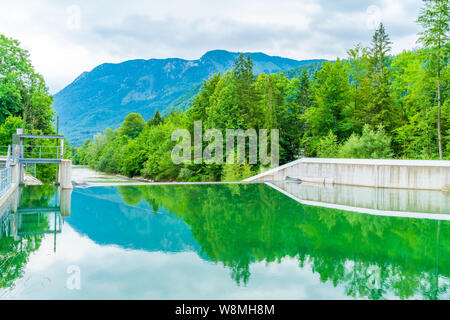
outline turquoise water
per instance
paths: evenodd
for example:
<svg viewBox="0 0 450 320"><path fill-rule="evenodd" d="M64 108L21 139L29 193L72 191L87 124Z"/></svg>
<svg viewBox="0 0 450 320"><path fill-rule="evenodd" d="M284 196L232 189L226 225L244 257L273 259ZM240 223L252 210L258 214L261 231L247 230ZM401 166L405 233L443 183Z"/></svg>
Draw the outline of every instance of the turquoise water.
<svg viewBox="0 0 450 320"><path fill-rule="evenodd" d="M0 248L0 299L262 299L450 299L450 221L377 216L302 204L264 184L245 185L132 186L75 188L72 193L60 193L53 187L27 187L18 193L17 200L1 211Z"/></svg>

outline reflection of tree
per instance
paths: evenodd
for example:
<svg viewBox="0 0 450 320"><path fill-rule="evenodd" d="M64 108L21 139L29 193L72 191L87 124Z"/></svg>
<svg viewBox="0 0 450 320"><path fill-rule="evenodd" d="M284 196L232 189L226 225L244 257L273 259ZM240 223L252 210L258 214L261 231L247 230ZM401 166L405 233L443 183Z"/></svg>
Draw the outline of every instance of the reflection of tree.
<svg viewBox="0 0 450 320"><path fill-rule="evenodd" d="M120 190L123 197L132 198L134 203L142 201L135 196L140 195L153 207L163 206L169 211L184 220L191 228L193 236L202 247L202 256L231 268L231 275L236 282L246 284L250 276L249 264L256 261L278 262L285 257L298 257L300 268L309 262L314 272L319 274L321 281L343 286L349 296L382 299L389 293L401 298L410 298L417 294L429 299L448 297L450 291L448 284L450 265L450 224L445 221L439 223L434 221L365 215L325 208L301 205L265 185L199 185L193 186L177 186L127 187ZM372 269L377 270L377 286L368 286ZM441 238L436 242L438 232ZM438 281L440 277L448 282Z"/></svg>
<svg viewBox="0 0 450 320"><path fill-rule="evenodd" d="M143 198L143 194L141 189L139 188L132 188L119 186L118 188L121 195L126 205L133 206L137 205L141 202Z"/></svg>
<svg viewBox="0 0 450 320"><path fill-rule="evenodd" d="M16 279L20 278L23 274L23 269L28 260L29 255L40 247L41 242L43 235L29 235L31 236L26 236L15 241L13 237L0 238L0 288L6 288L11 287Z"/></svg>
<svg viewBox="0 0 450 320"><path fill-rule="evenodd" d="M38 186L26 187L21 191L22 193L20 207L25 208L29 208L44 207L49 206L51 202L55 201L55 195L57 191L57 187L50 185L40 185Z"/></svg>
<svg viewBox="0 0 450 320"><path fill-rule="evenodd" d="M27 235L23 237L15 237L10 234L6 234L5 230L0 230L0 288L10 288L18 278L22 277L24 268L31 253L39 249L43 236L42 234ZM49 205L56 192L56 188L52 186L34 186L22 189L22 196L21 207L44 207ZM42 216L38 218L37 215L31 214L22 217L22 227L29 231L37 232L48 230L49 221L47 216ZM6 212L7 215L13 215Z"/></svg>

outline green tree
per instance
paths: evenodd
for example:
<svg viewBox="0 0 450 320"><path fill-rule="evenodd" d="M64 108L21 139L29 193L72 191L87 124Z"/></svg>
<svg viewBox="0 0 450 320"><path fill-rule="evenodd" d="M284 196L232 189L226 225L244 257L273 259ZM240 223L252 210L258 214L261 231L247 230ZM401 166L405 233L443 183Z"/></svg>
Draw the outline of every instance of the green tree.
<svg viewBox="0 0 450 320"><path fill-rule="evenodd" d="M351 128L351 123L348 119L346 110L349 110L351 99L351 92L348 73L344 63L338 59L335 63L324 63L322 68L317 74L314 85L314 105L305 112L304 117L308 124L306 137L304 142L310 150L316 151L320 138L327 135L329 131L333 132L340 140L347 137Z"/></svg>
<svg viewBox="0 0 450 320"><path fill-rule="evenodd" d="M321 139L319 143L317 152L317 156L321 158L336 158L338 157L339 145L337 139L337 137L331 130L328 135Z"/></svg>
<svg viewBox="0 0 450 320"><path fill-rule="evenodd" d="M158 125L163 122L163 119L160 114L158 108L155 112L154 116L149 120L148 119L147 125L150 126L154 126Z"/></svg>
<svg viewBox="0 0 450 320"><path fill-rule="evenodd" d="M359 43L356 47L347 51L348 58L350 82L352 90L353 110L352 109L353 117L353 131L360 132L362 129L363 123L365 120L364 113L364 109L367 104L368 100L367 92L370 92L369 88L369 84L367 80L368 76L368 67L369 61L367 48L361 46Z"/></svg>
<svg viewBox="0 0 450 320"><path fill-rule="evenodd" d="M126 136L132 139L136 138L142 131L145 127L146 123L145 121L140 114L136 113L131 113L126 116L124 121L121 127L121 134Z"/></svg>
<svg viewBox="0 0 450 320"><path fill-rule="evenodd" d="M30 132L34 130L40 130L46 134L54 133L53 120L52 98L48 91L43 78L40 74L36 73L29 58L29 53L20 47L19 41L12 39L0 34L0 122L4 122L8 116L20 116L24 121L25 129Z"/></svg>
<svg viewBox="0 0 450 320"><path fill-rule="evenodd" d="M253 61L250 55L246 57L241 53L234 63L234 67L232 74L235 81L237 98L237 107L239 111L239 115L250 128L257 128L258 124L258 120L262 116L257 107L257 102L258 98L254 86L256 77L253 72Z"/></svg>
<svg viewBox="0 0 450 320"><path fill-rule="evenodd" d="M395 120L396 114L393 109L393 105L391 97L391 71L390 67L391 59L389 53L391 49L391 43L388 35L385 30L384 26L381 22L373 37L371 47L369 53L369 67L368 74L370 89L369 93L370 95L366 110L366 116L367 122L373 126L380 124L382 124L390 130L395 126Z"/></svg>
<svg viewBox="0 0 450 320"><path fill-rule="evenodd" d="M198 95L194 99L193 105L187 112L188 116L192 117L194 121L200 120L204 120L208 117L209 109L211 105L211 101L210 99L214 93L216 89L218 83L222 77L221 73L217 73L208 80L203 80L203 87L200 91Z"/></svg>
<svg viewBox="0 0 450 320"><path fill-rule="evenodd" d="M303 113L312 106L313 102L311 83L311 80L309 75L307 71L303 71L301 76L299 80L295 81L297 79L293 79L293 83L298 89L298 93L296 97L295 101L301 108L303 112Z"/></svg>
<svg viewBox="0 0 450 320"><path fill-rule="evenodd" d="M12 144L12 135L16 133L16 129L18 128L22 128L23 124L22 118L13 116L8 116L10 117L6 118L5 122L0 125L0 146L7 146L11 144Z"/></svg>
<svg viewBox="0 0 450 320"><path fill-rule="evenodd" d="M87 155L89 151L89 149L92 144L92 140L90 139L86 139L84 143L81 147L75 149L76 151L74 154L73 159L73 163L76 164L82 165L86 165L88 164L87 159Z"/></svg>
<svg viewBox="0 0 450 320"><path fill-rule="evenodd" d="M438 153L438 145L432 142L437 139L437 131L432 129L436 124L437 117L434 116L433 105L436 99L434 91L435 83L433 76L425 67L428 55L427 50L422 49L415 52L406 51L393 58L392 65L393 72L392 89L392 96L397 109L400 113L399 117L400 121L393 131L393 147L396 154L405 157L412 159L416 158L421 159L432 159L434 154Z"/></svg>
<svg viewBox="0 0 450 320"><path fill-rule="evenodd" d="M361 136L354 134L339 148L338 154L340 158L349 158L372 159L383 159L390 158L394 155L391 149L391 138L385 131L381 124L379 125L376 131L372 130L367 124L363 127L363 132Z"/></svg>
<svg viewBox="0 0 450 320"><path fill-rule="evenodd" d="M449 38L449 33L450 29L449 22L450 18L449 13L449 4L448 0L424 0L424 6L417 21L424 29L421 33L418 41L431 50L430 51L431 57L434 63L434 68L436 72L438 105L437 122L439 156L441 160L443 159L442 148L441 125L441 106L443 102L441 94L441 78L442 66L447 64L450 49Z"/></svg>
<svg viewBox="0 0 450 320"><path fill-rule="evenodd" d="M300 112L298 116L300 123L301 133L300 144L303 148L304 155L308 155L309 151L307 148L306 144L302 143L302 137L304 142L307 138L305 136L308 132L308 120L303 116L307 110L309 110L313 105L313 90L311 81L308 71L304 70L299 80L294 78L292 81L292 85L297 88L297 94L294 102L300 107Z"/></svg>

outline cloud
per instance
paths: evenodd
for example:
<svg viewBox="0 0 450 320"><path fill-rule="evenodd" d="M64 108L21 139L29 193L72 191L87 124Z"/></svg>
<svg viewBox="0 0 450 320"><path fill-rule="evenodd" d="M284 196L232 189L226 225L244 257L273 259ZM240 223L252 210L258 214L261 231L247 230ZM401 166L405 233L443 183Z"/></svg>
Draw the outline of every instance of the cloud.
<svg viewBox="0 0 450 320"><path fill-rule="evenodd" d="M141 58L145 59L175 57L190 59L197 59L207 51L215 49L224 49L232 51L257 51L297 59L328 58L344 57L347 49L359 43L368 44L373 33L372 22L383 21L392 40L394 53L414 47L419 29L415 23L421 4L420 0L331 1L319 0L249 0L211 1L193 0L188 2L181 0L156 1L132 0L120 3L101 0L57 1L48 0L38 1L25 0L18 2L1 2L0 7L0 30L6 35L20 40L23 46L29 50L36 69L43 74L53 93L67 85L83 71L87 71L104 62L119 62L130 59Z"/></svg>
<svg viewBox="0 0 450 320"><path fill-rule="evenodd" d="M15 286L11 290L0 292L4 298L25 299L186 299L340 299L348 299L343 286L333 286L331 282L324 283L320 280L320 276L312 271L312 265L306 263L301 269L297 258L286 257L277 262L257 262L250 264L250 279L246 286L238 286L231 276L231 270L220 263L209 262L199 257L197 253L188 251L179 253L152 252L140 250L128 250L115 246L102 246L79 234L67 223L63 227L63 232L57 235L55 253L53 235L46 235L39 249L30 256L22 277L15 282ZM76 266L80 271L80 290L68 290L67 281L72 273L68 272L68 266Z"/></svg>

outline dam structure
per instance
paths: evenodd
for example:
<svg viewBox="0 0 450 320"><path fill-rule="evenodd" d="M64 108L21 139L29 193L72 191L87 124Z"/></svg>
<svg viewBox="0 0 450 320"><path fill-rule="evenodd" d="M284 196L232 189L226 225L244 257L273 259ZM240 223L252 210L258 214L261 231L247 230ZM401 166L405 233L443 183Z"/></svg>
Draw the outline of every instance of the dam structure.
<svg viewBox="0 0 450 320"><path fill-rule="evenodd" d="M304 182L332 185L341 185L365 187L404 189L446 191L450 186L450 161L424 160L356 159L336 159L314 158L303 158L281 166L244 180L246 182L269 181L284 181L290 179L298 179Z"/></svg>
<svg viewBox="0 0 450 320"><path fill-rule="evenodd" d="M394 160L303 158L243 180L247 183L264 183L269 186L302 204L373 215L377 215L440 220L450 220L450 161Z"/></svg>
<svg viewBox="0 0 450 320"><path fill-rule="evenodd" d="M59 185L61 190L73 190L71 178L72 172L72 161L64 158L64 137L60 135L34 135L24 134L22 129L17 129L17 133L12 135L12 144L8 146L8 150L6 156L0 156L0 204L6 202L17 189L25 184L25 169L27 165L34 164L57 164L57 178L54 184ZM45 143L41 145L34 145L25 143L29 138L33 141L40 140L47 140L56 141L56 145L49 145L49 143Z"/></svg>

